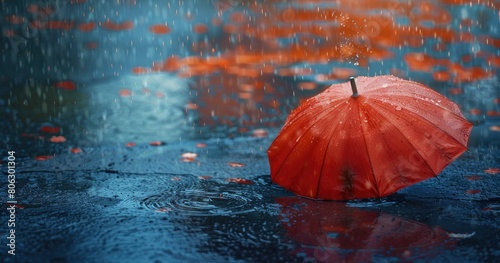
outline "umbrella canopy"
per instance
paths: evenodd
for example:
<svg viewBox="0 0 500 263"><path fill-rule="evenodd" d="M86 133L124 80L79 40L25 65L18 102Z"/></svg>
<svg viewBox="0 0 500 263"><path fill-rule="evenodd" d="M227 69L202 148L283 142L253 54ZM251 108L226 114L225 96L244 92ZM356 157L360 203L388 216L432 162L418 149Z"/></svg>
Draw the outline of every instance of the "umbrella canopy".
<svg viewBox="0 0 500 263"><path fill-rule="evenodd" d="M335 84L320 94L307 100L291 113L279 134L268 149L272 181L299 195L315 199L342 200L381 197L391 194L402 188L435 176L465 151L472 124L465 120L457 105L431 89L419 83L408 81L392 76L350 78L350 83Z"/></svg>

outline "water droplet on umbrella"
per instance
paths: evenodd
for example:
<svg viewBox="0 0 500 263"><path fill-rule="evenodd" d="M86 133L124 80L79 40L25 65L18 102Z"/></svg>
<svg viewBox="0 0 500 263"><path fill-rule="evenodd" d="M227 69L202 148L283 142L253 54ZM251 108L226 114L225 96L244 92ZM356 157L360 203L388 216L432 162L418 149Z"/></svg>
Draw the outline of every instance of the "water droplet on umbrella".
<svg viewBox="0 0 500 263"><path fill-rule="evenodd" d="M402 107L398 105L397 107L396 105L396 110L400 111L401 109L402 111Z"/></svg>

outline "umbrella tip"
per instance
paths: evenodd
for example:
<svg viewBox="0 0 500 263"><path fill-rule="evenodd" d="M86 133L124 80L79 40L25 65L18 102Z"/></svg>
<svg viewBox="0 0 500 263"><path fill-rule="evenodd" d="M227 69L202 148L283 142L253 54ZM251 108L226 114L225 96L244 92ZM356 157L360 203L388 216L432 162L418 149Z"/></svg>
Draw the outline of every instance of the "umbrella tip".
<svg viewBox="0 0 500 263"><path fill-rule="evenodd" d="M353 94L354 95L350 96L354 98L359 96L356 85L354 77L350 77L350 82Z"/></svg>

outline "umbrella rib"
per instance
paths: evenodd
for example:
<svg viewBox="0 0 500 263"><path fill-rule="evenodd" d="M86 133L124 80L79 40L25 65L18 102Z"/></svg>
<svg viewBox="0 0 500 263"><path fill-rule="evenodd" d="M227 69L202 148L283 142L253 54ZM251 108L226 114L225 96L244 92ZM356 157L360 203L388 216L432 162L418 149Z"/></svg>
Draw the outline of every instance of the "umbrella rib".
<svg viewBox="0 0 500 263"><path fill-rule="evenodd" d="M386 86L386 87L378 85L373 85L372 83L376 80L371 80L371 82L369 83L365 83L364 86L368 86L373 87L363 93L368 94L371 96L374 94L380 94L379 90L385 90L389 88L391 88L391 86ZM408 84L404 84L407 85L411 85L416 86L420 89L423 89L429 92L443 96L440 93L420 83L409 80L407 80ZM413 94L415 94L424 95L422 94L417 92ZM398 96L404 95L402 94L398 94ZM383 94L389 95L391 95L387 93ZM407 97L412 97L413 99L413 96L409 96ZM388 75L384 75L386 76L390 76ZM385 77L381 76L379 77Z"/></svg>
<svg viewBox="0 0 500 263"><path fill-rule="evenodd" d="M444 130L439 126L426 118L422 116L422 119L429 123L433 126L440 130L445 134L456 142L460 144L462 144L457 140L454 138L456 137L451 136ZM457 116L457 114L453 112L446 108L440 107L440 108L444 109L448 112L452 113L455 116ZM437 106L431 103L426 101L425 103L430 104L433 106Z"/></svg>
<svg viewBox="0 0 500 263"><path fill-rule="evenodd" d="M324 166L327 154L331 144L333 141L332 139L335 134L335 132L333 132L337 129L333 129L328 137L328 142L329 142L325 150L323 157L321 170L318 179L318 183L316 189L316 195L315 199L317 199L318 198L320 183L323 176L323 173L325 166ZM342 127L346 125L346 121L343 121L342 125L343 125ZM339 127L338 125L337 127Z"/></svg>
<svg viewBox="0 0 500 263"><path fill-rule="evenodd" d="M298 113L293 120L295 122L296 122L304 117L307 117L308 115L303 113L306 111L302 111ZM316 106L319 105L320 102L326 101L326 99L317 99L315 103L316 104L313 104L309 110L313 110L315 105ZM324 112L327 112L328 110L328 113L341 106L343 105L339 104L336 104L330 109L325 110ZM284 126L285 127L289 124L287 119L287 121ZM317 117L321 117L325 114L322 114ZM335 101L331 101L332 104ZM296 111L297 109L293 110ZM290 116L292 116L291 114ZM292 113L293 115L293 112Z"/></svg>
<svg viewBox="0 0 500 263"><path fill-rule="evenodd" d="M377 179L374 172L373 167L372 159L370 155L370 151L369 151L366 137L367 133L367 132L364 131L362 134L363 134L363 139L365 147L365 150L368 156L368 159L370 163L370 169L372 173L373 178L375 183L374 185L378 196L380 196L380 191L378 185ZM360 126L363 127L363 126L360 122ZM361 117L360 115L360 119L361 121ZM360 111L359 111L360 113L362 112ZM385 142L385 139L384 140Z"/></svg>
<svg viewBox="0 0 500 263"><path fill-rule="evenodd" d="M435 104L427 100L425 100L425 98L416 97L411 95L405 94L384 94L384 96L378 95L370 95L371 98L375 98L381 101L388 95L393 96L402 97L414 99L418 99L419 104L420 103L423 103L431 105L433 107L437 107L451 113L455 115L458 113L452 109L449 108L439 104ZM444 101L447 98L443 98Z"/></svg>
<svg viewBox="0 0 500 263"><path fill-rule="evenodd" d="M350 96L343 97L341 93L338 97L334 98L328 97L325 96L321 98L317 98L316 101L317 103L326 101L330 101L332 103L341 102L349 98Z"/></svg>
<svg viewBox="0 0 500 263"><path fill-rule="evenodd" d="M414 145L405 135L399 128L399 127L392 122L391 118L389 118L383 113L375 108L371 107L376 111L380 114L380 115L384 117L388 123L392 123L391 124L402 136L415 150L421 159L424 160L425 165L434 173L434 171L425 160L421 154ZM400 175L401 176L402 176L399 168L397 166L396 168ZM382 136L384 138L384 142L388 145L386 139ZM392 157L392 153L391 151L391 155Z"/></svg>
<svg viewBox="0 0 500 263"><path fill-rule="evenodd" d="M462 145L460 144L463 144L454 137L449 135L449 133L444 130L439 126L433 122L421 115L418 115L420 119L425 120L425 121L444 133L445 134L446 134L448 138L450 138L458 144ZM423 104L427 104L430 106L434 107L438 107L441 109L445 110L445 111L450 113L454 115L452 116L460 116L456 114L456 113L449 109L425 100L420 100L419 102ZM413 115L413 111L409 111L411 115L412 113Z"/></svg>
<svg viewBox="0 0 500 263"><path fill-rule="evenodd" d="M330 114L334 109L336 109L342 105L334 105L338 107L332 107L331 109L325 110L320 116L319 114L317 120L310 125L305 132L300 135L296 140L298 141L317 123L321 121L323 116L326 115ZM295 143L290 149L286 155L281 164L285 163L289 156L292 151L293 153L293 149L299 144L297 143ZM280 165L277 172L275 173L278 174L283 166L284 165ZM300 118L305 116L307 115L301 115L297 117L296 121Z"/></svg>
<svg viewBox="0 0 500 263"><path fill-rule="evenodd" d="M441 131L449 138L450 138L457 143L457 144L462 145L462 143L456 139L456 138L452 136L447 132L441 128L441 127L429 120L425 118L421 118L424 120ZM455 113L454 116L457 116Z"/></svg>

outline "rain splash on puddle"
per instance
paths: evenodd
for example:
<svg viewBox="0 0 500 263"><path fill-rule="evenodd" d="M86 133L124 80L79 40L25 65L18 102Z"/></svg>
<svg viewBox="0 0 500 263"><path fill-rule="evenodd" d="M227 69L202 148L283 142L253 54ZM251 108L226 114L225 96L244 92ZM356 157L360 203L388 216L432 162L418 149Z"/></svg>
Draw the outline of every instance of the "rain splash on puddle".
<svg viewBox="0 0 500 263"><path fill-rule="evenodd" d="M187 188L179 184L174 184L168 189L159 194L152 195L142 200L141 205L156 212L171 213L194 216L234 215L239 214L253 212L263 201L262 193L259 193L252 185L240 185L232 183L221 182L217 180L209 179L201 179L199 183Z"/></svg>

